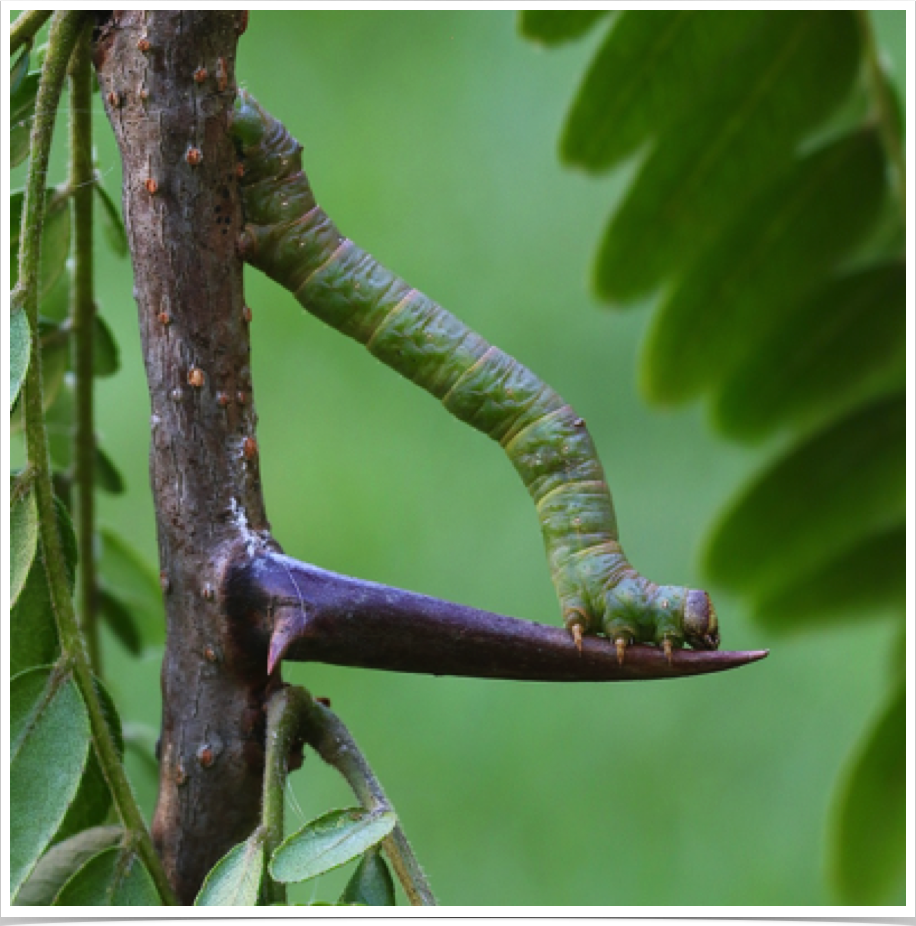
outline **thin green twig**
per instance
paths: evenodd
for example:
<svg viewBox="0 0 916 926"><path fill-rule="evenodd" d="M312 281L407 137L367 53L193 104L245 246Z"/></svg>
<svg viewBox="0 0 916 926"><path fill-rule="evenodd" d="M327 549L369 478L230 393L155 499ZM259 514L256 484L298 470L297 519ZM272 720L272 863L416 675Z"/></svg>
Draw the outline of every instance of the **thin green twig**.
<svg viewBox="0 0 916 926"><path fill-rule="evenodd" d="M56 11L52 21L48 50L42 71L30 144L29 169L23 206L19 261L19 285L32 332L32 350L23 395L28 462L35 472L35 493L39 516L42 553L62 651L73 667L74 677L88 711L94 748L123 824L137 840L137 848L165 904L176 902L128 781L94 684L92 669L70 595L62 544L55 514L50 461L42 401L41 366L38 332L38 283L45 204L45 184L56 115L71 56L83 32L87 14L77 11Z"/></svg>
<svg viewBox="0 0 916 926"><path fill-rule="evenodd" d="M313 699L303 690L307 700L302 703L302 729L305 740L318 752L322 759L341 773L366 810L394 810L377 778L346 727L332 711ZM437 902L426 877L399 823L382 843L382 847L390 860L411 904L418 906L436 906Z"/></svg>
<svg viewBox="0 0 916 926"><path fill-rule="evenodd" d="M27 10L22 13L11 26L10 33L10 56L12 57L19 48L33 38L54 12L53 10Z"/></svg>
<svg viewBox="0 0 916 926"><path fill-rule="evenodd" d="M68 186L73 192L73 247L74 267L70 298L70 316L73 333L72 353L75 378L73 450L76 497L76 532L79 551L79 617L94 671L100 676L102 670L97 617L97 583L94 547L95 515L94 474L96 452L94 422L93 330L95 319L93 252L93 185L95 177L92 160L92 75L88 44L88 23L85 41L78 43L70 63L70 168Z"/></svg>
<svg viewBox="0 0 916 926"><path fill-rule="evenodd" d="M293 749L302 744L302 735L299 729L302 717L311 698L303 688L287 687L276 692L267 704L267 722L265 768L263 787L262 816L261 828L265 835L264 842L265 857L269 860L282 841L284 834L284 812L285 786L288 773L288 758ZM268 878L265 899L267 904L287 905L286 885Z"/></svg>

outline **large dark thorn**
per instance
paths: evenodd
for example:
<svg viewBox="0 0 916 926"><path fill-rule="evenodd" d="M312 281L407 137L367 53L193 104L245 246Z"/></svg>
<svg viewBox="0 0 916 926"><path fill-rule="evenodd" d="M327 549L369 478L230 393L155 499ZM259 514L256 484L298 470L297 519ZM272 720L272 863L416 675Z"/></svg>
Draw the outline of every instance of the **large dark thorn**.
<svg viewBox="0 0 916 926"><path fill-rule="evenodd" d="M230 616L268 639L268 667L271 673L281 660L322 662L330 664L424 674L539 681L611 681L671 678L717 672L759 661L768 651L731 652L675 650L669 660L661 647L638 645L628 647L622 664L612 643L603 638L585 637L580 651L567 630L499 615L406 591L332 573L279 554L265 554L237 565L230 571L226 588Z"/></svg>

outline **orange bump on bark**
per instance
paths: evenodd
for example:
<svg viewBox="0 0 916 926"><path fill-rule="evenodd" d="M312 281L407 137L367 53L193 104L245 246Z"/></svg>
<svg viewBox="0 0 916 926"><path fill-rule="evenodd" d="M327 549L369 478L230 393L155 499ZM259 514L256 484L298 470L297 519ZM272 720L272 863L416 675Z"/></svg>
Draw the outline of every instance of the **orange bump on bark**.
<svg viewBox="0 0 916 926"><path fill-rule="evenodd" d="M147 38L143 37L137 41L137 48L140 52L145 53L149 51L151 46Z"/></svg>
<svg viewBox="0 0 916 926"><path fill-rule="evenodd" d="M145 182L145 187L147 191L150 195L155 195L158 190L158 182L154 178L150 177Z"/></svg>
<svg viewBox="0 0 916 926"><path fill-rule="evenodd" d="M163 325L168 326L171 322L171 318L169 314L165 312L161 312L157 317L159 322Z"/></svg>
<svg viewBox="0 0 916 926"><path fill-rule="evenodd" d="M253 460L258 454L258 446L256 441L253 438L249 437L243 441L243 453L246 460Z"/></svg>
<svg viewBox="0 0 916 926"><path fill-rule="evenodd" d="M208 768L212 766L215 760L215 756L212 747L208 745L204 745L197 751L197 759L202 768Z"/></svg>
<svg viewBox="0 0 916 926"><path fill-rule="evenodd" d="M203 158L202 152L197 148L192 147L188 149L186 156L187 163L192 166L197 166L202 162Z"/></svg>
<svg viewBox="0 0 916 926"><path fill-rule="evenodd" d="M203 67L199 67L194 73L193 78L195 82L199 84L205 82L208 76L207 70Z"/></svg>
<svg viewBox="0 0 916 926"><path fill-rule="evenodd" d="M251 308L247 304L243 306L242 314L244 322L247 324L251 323L253 317Z"/></svg>
<svg viewBox="0 0 916 926"><path fill-rule="evenodd" d="M195 388L199 388L203 386L205 381L205 376L202 370L195 367L190 370L188 374L188 383Z"/></svg>
<svg viewBox="0 0 916 926"><path fill-rule="evenodd" d="M239 162L236 166L236 176L241 179L245 173L245 168L243 163Z"/></svg>
<svg viewBox="0 0 916 926"><path fill-rule="evenodd" d="M224 391L220 391L217 395L217 403L222 407L227 407L230 403L230 398L228 394Z"/></svg>
<svg viewBox="0 0 916 926"><path fill-rule="evenodd" d="M121 103L121 94L114 90L111 90L107 95L107 100L111 107L119 107Z"/></svg>
<svg viewBox="0 0 916 926"><path fill-rule="evenodd" d="M237 402L240 406L244 406L247 402L247 394L242 391L238 391L236 398Z"/></svg>

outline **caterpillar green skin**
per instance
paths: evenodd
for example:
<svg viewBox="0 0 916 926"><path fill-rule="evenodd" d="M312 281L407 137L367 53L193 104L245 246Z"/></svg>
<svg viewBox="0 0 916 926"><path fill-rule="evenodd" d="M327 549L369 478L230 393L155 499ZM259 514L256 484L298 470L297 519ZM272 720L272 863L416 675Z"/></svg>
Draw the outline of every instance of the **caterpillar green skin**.
<svg viewBox="0 0 916 926"><path fill-rule="evenodd" d="M501 443L535 503L564 622L578 641L582 633L605 633L623 654L625 646L635 642L661 644L669 651L686 644L699 649L716 649L719 641L716 615L706 592L652 583L630 566L620 546L612 500L597 453L584 422L560 396L524 366L483 339L454 316L381 265L341 233L317 203L301 164L301 145L245 91L239 91L231 128L242 156L242 188L246 225L238 245L244 258L293 293L304 308L334 328L365 345L374 356L439 399L452 414Z"/></svg>

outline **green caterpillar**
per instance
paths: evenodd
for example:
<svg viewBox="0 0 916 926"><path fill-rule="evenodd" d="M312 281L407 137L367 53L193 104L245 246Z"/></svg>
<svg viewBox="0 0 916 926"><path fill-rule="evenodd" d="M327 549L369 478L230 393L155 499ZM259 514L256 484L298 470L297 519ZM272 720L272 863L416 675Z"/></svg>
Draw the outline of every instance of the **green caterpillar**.
<svg viewBox="0 0 916 926"><path fill-rule="evenodd" d="M244 90L235 103L231 129L242 154L242 190L246 224L238 245L243 258L291 291L307 310L336 329L364 344L373 355L438 398L452 414L501 443L536 504L553 580L559 599L564 623L580 647L583 634L603 632L615 645L621 662L628 644L639 642L662 645L670 661L673 650L687 644L697 649L716 649L719 641L717 619L706 591L654 584L639 574L627 561L619 544L615 513L604 473L585 423L561 397L524 366L486 341L451 314L385 268L344 236L317 204L301 164L301 145Z"/></svg>

